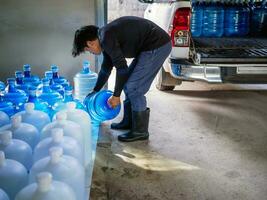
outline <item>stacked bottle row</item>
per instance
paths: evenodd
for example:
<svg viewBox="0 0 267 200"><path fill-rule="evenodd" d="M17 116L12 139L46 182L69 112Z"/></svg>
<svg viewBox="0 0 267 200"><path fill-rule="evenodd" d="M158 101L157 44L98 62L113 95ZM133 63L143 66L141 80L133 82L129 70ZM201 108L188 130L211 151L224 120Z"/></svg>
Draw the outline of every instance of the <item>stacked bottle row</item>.
<svg viewBox="0 0 267 200"><path fill-rule="evenodd" d="M248 35L257 36L266 36L267 32L267 5L266 0L227 0L223 1L215 0L206 1L202 0L194 0L192 3L191 26L191 33L193 37L220 37L224 36L229 37L239 37Z"/></svg>
<svg viewBox="0 0 267 200"><path fill-rule="evenodd" d="M3 196L3 199L18 200L49 199L49 200L66 198L71 200L86 199L87 197L85 190L85 170L89 168L91 164L92 149L91 146L91 123L89 115L84 111L76 108L75 102L67 103L67 108L57 113L51 123L50 117L45 112L34 110L34 103L29 103L25 104L25 110L16 114L10 119L5 113L0 111L0 197Z"/></svg>
<svg viewBox="0 0 267 200"><path fill-rule="evenodd" d="M59 70L58 66L52 65L50 71L46 71L42 80L40 78L31 74L31 68L28 64L23 66L23 71L15 71L15 78L7 78L7 88L3 82L0 82L0 111L6 112L10 116L14 114L23 110L25 102L31 102L35 104L35 109L46 112L52 120L53 115L60 110L65 108L67 102L76 102L77 108L79 109L86 110L83 104L78 100L73 98L73 88L70 84L68 80L63 77L59 76ZM83 73L83 76L92 76L94 77L94 79L90 78L90 81L94 83L88 85L86 89L88 94L93 88L96 81L97 75L89 70L90 66L88 60L82 73L75 74L78 76ZM79 85L81 85L83 81L79 81ZM86 68L86 72L83 72Z"/></svg>

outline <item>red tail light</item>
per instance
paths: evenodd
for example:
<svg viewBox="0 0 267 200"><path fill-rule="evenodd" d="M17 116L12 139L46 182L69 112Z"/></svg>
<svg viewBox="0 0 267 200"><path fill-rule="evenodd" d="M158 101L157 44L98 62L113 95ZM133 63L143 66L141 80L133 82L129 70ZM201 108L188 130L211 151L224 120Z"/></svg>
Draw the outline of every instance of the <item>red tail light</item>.
<svg viewBox="0 0 267 200"><path fill-rule="evenodd" d="M180 8L176 10L172 26L170 32L171 30L171 34L172 42L173 46L184 47L188 47L189 45L189 39L190 21L190 12L191 14L190 8Z"/></svg>

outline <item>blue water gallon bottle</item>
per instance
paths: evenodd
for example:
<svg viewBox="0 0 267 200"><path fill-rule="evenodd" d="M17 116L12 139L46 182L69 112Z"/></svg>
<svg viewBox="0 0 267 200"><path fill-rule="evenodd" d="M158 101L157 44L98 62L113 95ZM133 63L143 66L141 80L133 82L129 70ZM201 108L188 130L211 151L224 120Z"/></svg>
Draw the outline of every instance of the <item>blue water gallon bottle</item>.
<svg viewBox="0 0 267 200"><path fill-rule="evenodd" d="M0 151L0 188L4 190L10 198L12 200L14 199L16 194L24 187L27 185L28 181L28 176L26 168L20 163L14 160L8 159L6 159L4 151Z"/></svg>
<svg viewBox="0 0 267 200"><path fill-rule="evenodd" d="M3 125L9 124L9 120L10 122L9 117L5 112L0 111L0 127L5 126Z"/></svg>
<svg viewBox="0 0 267 200"><path fill-rule="evenodd" d="M59 67L56 65L51 65L50 71L51 69L53 76L52 74L53 80L54 82L58 84L63 85L69 81L66 79L66 78L59 75Z"/></svg>
<svg viewBox="0 0 267 200"><path fill-rule="evenodd" d="M40 136L37 128L30 124L20 122L22 120L20 115L17 116L13 116L11 119L11 124L6 125L0 128L0 131L11 131L13 134L13 138L16 139L22 140L31 146L32 149L35 149L34 148L39 141Z"/></svg>
<svg viewBox="0 0 267 200"><path fill-rule="evenodd" d="M30 86L29 89L29 98L27 103L34 103L34 109L37 110L42 111L48 114L49 115L51 110L50 109L48 103L42 100L37 97L37 88L34 86Z"/></svg>
<svg viewBox="0 0 267 200"><path fill-rule="evenodd" d="M14 115L15 112L13 104L11 102L7 102L3 100L1 96L0 97L0 111L4 112L5 113L10 117L13 115Z"/></svg>
<svg viewBox="0 0 267 200"><path fill-rule="evenodd" d="M42 85L41 94L37 97L44 101L48 103L50 105L48 106L52 106L57 102L62 101L63 99L62 95L56 91L52 90L50 87L50 80L48 78L44 78L43 80L42 78L43 87Z"/></svg>
<svg viewBox="0 0 267 200"><path fill-rule="evenodd" d="M84 61L83 63L83 67L82 71L76 74L74 78L74 88L75 92L74 93L76 98L82 102L83 102L86 95L92 91L95 86L97 79L98 75L94 72L90 70L90 62L88 61Z"/></svg>
<svg viewBox="0 0 267 200"><path fill-rule="evenodd" d="M84 101L84 103L90 116L93 121L98 123L104 121L113 119L119 114L121 107L119 104L116 108L111 108L108 104L108 100L113 94L111 91L107 90L102 90L102 91L95 93L92 95L87 97Z"/></svg>
<svg viewBox="0 0 267 200"><path fill-rule="evenodd" d="M5 191L0 188L0 199L3 200L10 200L8 196Z"/></svg>
<svg viewBox="0 0 267 200"><path fill-rule="evenodd" d="M224 8L222 4L218 1L217 0L213 0L212 2L207 3L203 10L203 22L202 35L206 37L221 37L224 33Z"/></svg>
<svg viewBox="0 0 267 200"><path fill-rule="evenodd" d="M7 102L12 102L14 106L15 110L15 112L19 112L19 111L23 110L24 104L25 103L26 103L28 99L28 95L22 90L16 89L15 84L15 79L13 78L8 78L7 81L8 85L7 87L7 91L6 91L2 93L3 97L3 100Z"/></svg>
<svg viewBox="0 0 267 200"><path fill-rule="evenodd" d="M0 82L0 92L4 91L6 86L5 85L1 80Z"/></svg>
<svg viewBox="0 0 267 200"><path fill-rule="evenodd" d="M255 1L252 8L251 21L250 32L252 36L266 36L267 32L267 9L266 0L261 1Z"/></svg>
<svg viewBox="0 0 267 200"><path fill-rule="evenodd" d="M25 142L21 140L13 139L12 138L12 132L10 131L2 131L4 132L0 132L0 151L3 151L5 154L6 158L15 160L19 162L24 165L25 168L29 171L32 165L32 160L33 158L32 153L32 148Z"/></svg>
<svg viewBox="0 0 267 200"><path fill-rule="evenodd" d="M52 174L47 172L40 172L36 177L36 182L38 183L33 183L22 189L16 196L15 200L67 200L78 200L75 196L75 194L71 187L66 184L62 182L57 181L53 181L52 176Z"/></svg>
<svg viewBox="0 0 267 200"><path fill-rule="evenodd" d="M31 74L31 66L29 64L25 64L24 66L23 64L23 70L24 76L23 81L24 83L29 85L30 86L34 85L35 86L39 86L37 85L41 84L40 79L38 76L34 75Z"/></svg>
<svg viewBox="0 0 267 200"><path fill-rule="evenodd" d="M203 17L203 4L202 0L198 1L194 0L192 3L192 7L191 22L191 33L193 37L200 37L202 35Z"/></svg>
<svg viewBox="0 0 267 200"><path fill-rule="evenodd" d="M52 71L46 71L45 74L45 78L48 78L50 82L49 85L50 83L50 88L55 91L56 91L62 95L63 98L64 94L64 87L60 84L54 82Z"/></svg>
<svg viewBox="0 0 267 200"><path fill-rule="evenodd" d="M16 71L15 74L15 78L16 82L15 84L17 89L19 89L25 91L27 94L28 92L29 85L23 83L23 72L21 71Z"/></svg>
<svg viewBox="0 0 267 200"><path fill-rule="evenodd" d="M47 137L47 138L39 142L37 146L35 147L33 157L34 162L36 162L41 159L46 157L49 156L49 149L52 147L60 147L63 149L64 155L68 155L73 157L77 159L83 166L84 162L84 155L83 151L79 142L73 138L68 136L64 136L64 134L63 129L59 128L54 128L51 132L51 137Z"/></svg>
<svg viewBox="0 0 267 200"><path fill-rule="evenodd" d="M76 158L67 155L63 155L63 149L60 147L53 147L49 149L49 156L46 157L36 162L33 166L30 172L30 182L33 182L36 175L41 172L50 172L55 180L63 182L69 185L73 190L76 196L76 199L82 200L86 200L85 197L85 171L83 167Z"/></svg>

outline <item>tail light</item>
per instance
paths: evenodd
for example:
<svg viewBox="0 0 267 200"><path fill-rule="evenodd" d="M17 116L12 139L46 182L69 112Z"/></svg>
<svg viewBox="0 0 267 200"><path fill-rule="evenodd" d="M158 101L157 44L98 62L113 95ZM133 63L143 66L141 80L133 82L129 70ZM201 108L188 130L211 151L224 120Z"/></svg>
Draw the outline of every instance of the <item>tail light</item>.
<svg viewBox="0 0 267 200"><path fill-rule="evenodd" d="M176 10L172 26L171 27L170 32L172 40L172 44L173 46L182 47L188 47L189 45L189 40L190 22L190 12L191 14L190 8L180 8Z"/></svg>

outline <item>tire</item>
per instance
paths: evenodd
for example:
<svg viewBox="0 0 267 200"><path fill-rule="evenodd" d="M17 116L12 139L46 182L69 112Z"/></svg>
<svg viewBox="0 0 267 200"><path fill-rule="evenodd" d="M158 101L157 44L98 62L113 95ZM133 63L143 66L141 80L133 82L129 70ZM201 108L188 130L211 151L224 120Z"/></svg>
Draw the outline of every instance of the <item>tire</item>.
<svg viewBox="0 0 267 200"><path fill-rule="evenodd" d="M180 85L182 81L180 80L176 79L170 75L170 74L165 71L163 67L162 67L158 73L157 75L156 84L156 88L161 91L170 91L174 90L174 89L176 85Z"/></svg>

